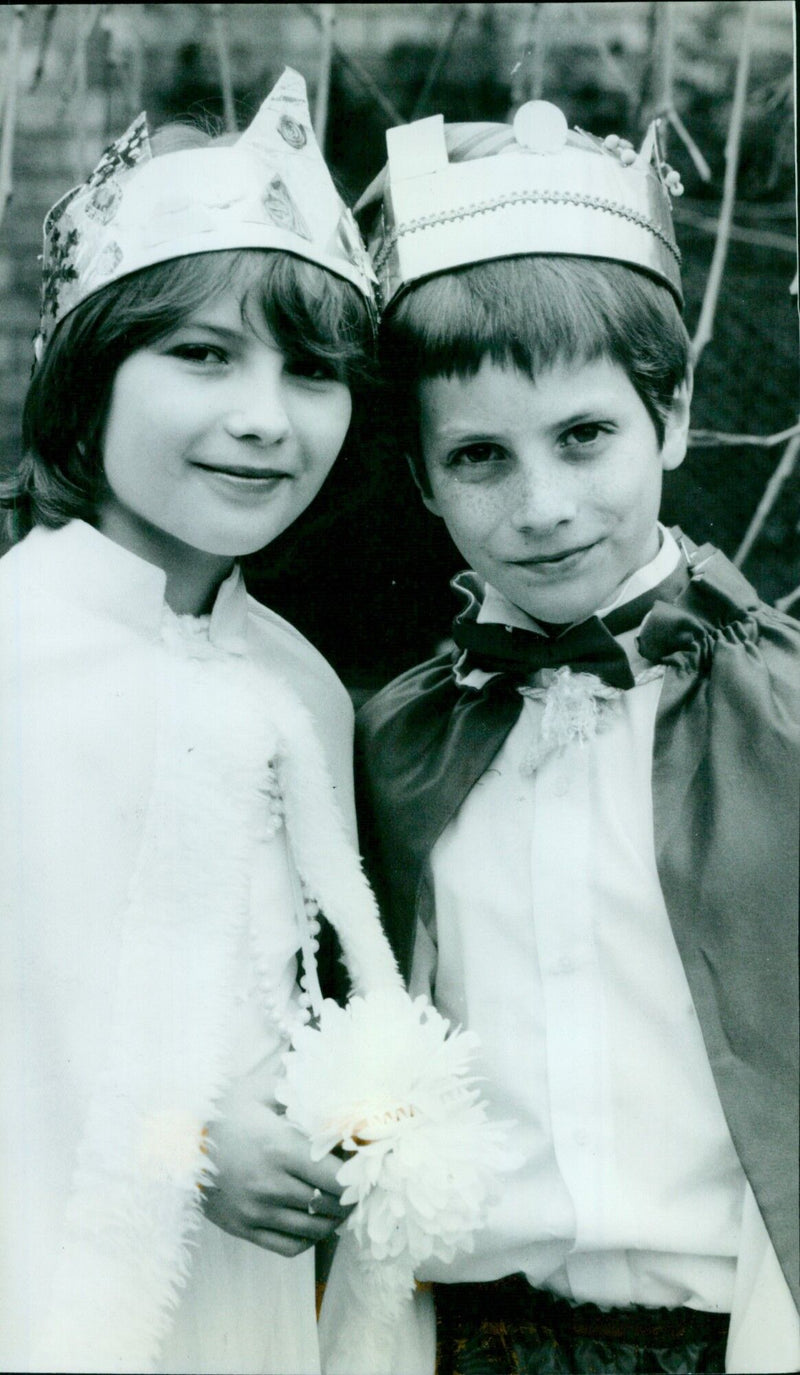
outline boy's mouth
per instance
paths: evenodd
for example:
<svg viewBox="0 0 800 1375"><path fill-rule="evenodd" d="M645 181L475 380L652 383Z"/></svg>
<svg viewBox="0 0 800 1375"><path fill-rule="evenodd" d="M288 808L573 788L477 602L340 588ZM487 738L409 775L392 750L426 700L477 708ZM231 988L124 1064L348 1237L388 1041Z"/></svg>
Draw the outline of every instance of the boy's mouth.
<svg viewBox="0 0 800 1375"><path fill-rule="evenodd" d="M539 568L544 570L564 565L571 561L578 562L580 558L595 547L596 541L582 546L574 546L567 549L545 554L536 555L525 559L515 561L516 566L523 567Z"/></svg>

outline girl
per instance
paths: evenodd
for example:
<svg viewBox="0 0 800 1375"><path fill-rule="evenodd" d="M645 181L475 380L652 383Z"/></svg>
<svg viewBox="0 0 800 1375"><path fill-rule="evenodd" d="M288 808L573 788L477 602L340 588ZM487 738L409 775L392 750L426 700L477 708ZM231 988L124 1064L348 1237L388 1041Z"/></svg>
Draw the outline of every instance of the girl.
<svg viewBox="0 0 800 1375"><path fill-rule="evenodd" d="M25 457L2 497L16 544L0 563L2 836L3 1176L0 1365L4 1370L317 1372L313 1246L344 1216L333 1157L312 1162L306 1140L274 1111L273 1085L290 1033L307 1017L303 980L316 977L317 900L330 910L356 885L350 774L351 711L346 692L325 661L289 624L248 598L235 560L270 543L300 515L321 488L345 440L372 339L370 268L312 135L302 78L287 70L239 142L222 146L192 134L154 157L142 115L82 186L58 203L46 220L42 328L24 419Z"/></svg>

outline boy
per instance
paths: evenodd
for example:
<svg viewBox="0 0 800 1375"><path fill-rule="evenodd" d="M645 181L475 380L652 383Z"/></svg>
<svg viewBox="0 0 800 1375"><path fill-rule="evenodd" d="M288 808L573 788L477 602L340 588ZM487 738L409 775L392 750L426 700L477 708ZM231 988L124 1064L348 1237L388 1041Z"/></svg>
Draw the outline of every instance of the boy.
<svg viewBox="0 0 800 1375"><path fill-rule="evenodd" d="M638 156L627 143L570 132L556 107L533 101L507 125L443 126L440 116L389 132L389 166L361 201L382 211L371 245L384 296L383 358L393 395L390 411L426 506L441 518L471 569L455 581L466 602L452 629L457 649L405 674L369 702L361 717L362 833L390 935L414 992L431 989L441 1011L480 1034L485 1088L500 1116L513 1119L525 1163L509 1178L472 1255L431 1270L437 1309L439 1375L521 1371L798 1370L796 1131L796 879L799 626L763 604L720 553L658 525L662 475L685 457L692 380L669 198L680 185L660 159L654 127Z"/></svg>

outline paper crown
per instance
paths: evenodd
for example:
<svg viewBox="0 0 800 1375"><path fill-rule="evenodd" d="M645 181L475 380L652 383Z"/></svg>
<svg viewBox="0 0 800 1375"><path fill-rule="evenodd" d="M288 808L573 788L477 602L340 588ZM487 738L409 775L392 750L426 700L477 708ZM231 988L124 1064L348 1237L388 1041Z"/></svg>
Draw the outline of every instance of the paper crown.
<svg viewBox="0 0 800 1375"><path fill-rule="evenodd" d="M521 107L512 124L462 124L446 126L439 115L387 130L388 164L356 206L357 213L382 199L381 215L369 241L384 310L406 288L423 278L469 264L516 255L551 254L612 259L645 271L667 285L682 306L679 252L673 231L670 196L682 193L679 176L660 157L656 122L650 125L640 152L615 135L602 140L577 129L570 131L563 113L549 102L533 101Z"/></svg>
<svg viewBox="0 0 800 1375"><path fill-rule="evenodd" d="M234 144L203 147L152 156L146 114L141 114L118 140L108 148L87 181L61 198L45 217L39 354L61 319L97 290L135 271L174 258L226 249L256 248L285 251L311 261L354 284L371 301L375 276L352 215L339 197L312 130L304 79L287 67L248 128Z"/></svg>

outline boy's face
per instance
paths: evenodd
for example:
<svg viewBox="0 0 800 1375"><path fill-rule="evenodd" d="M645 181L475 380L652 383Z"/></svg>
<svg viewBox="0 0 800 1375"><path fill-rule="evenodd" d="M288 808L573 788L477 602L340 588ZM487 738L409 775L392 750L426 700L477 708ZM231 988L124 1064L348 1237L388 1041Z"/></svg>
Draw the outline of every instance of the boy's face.
<svg viewBox="0 0 800 1375"><path fill-rule="evenodd" d="M588 362L557 362L534 381L515 369L498 366L486 357L475 377L434 377L420 383L420 440L431 492L422 496L431 511L442 517L459 551L473 569L531 617L550 622L578 622L610 603L627 577L654 557L658 550L657 524L663 471L677 467L685 455L689 414L689 386L677 392L661 447L651 418L623 368L605 357Z"/></svg>

